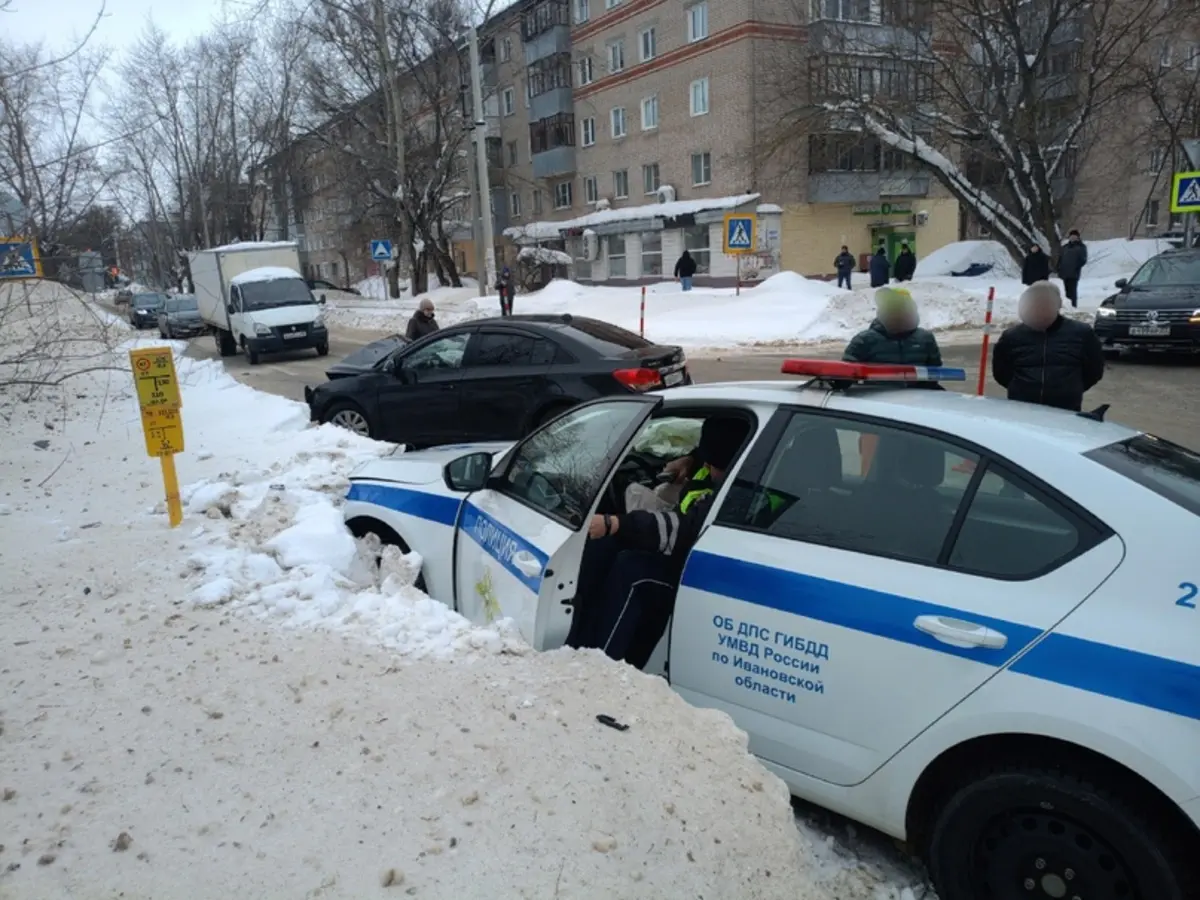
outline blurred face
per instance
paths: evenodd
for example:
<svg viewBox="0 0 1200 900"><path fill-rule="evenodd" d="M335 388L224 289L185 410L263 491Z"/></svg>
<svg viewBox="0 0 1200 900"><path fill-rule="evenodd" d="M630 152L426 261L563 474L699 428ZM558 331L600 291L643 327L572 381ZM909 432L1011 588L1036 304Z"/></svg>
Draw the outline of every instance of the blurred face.
<svg viewBox="0 0 1200 900"><path fill-rule="evenodd" d="M431 301L425 300L420 305L420 310L423 315L427 317L432 317L434 314L434 307Z"/></svg>
<svg viewBox="0 0 1200 900"><path fill-rule="evenodd" d="M1036 244L1031 246L1030 251L1032 253L1040 253L1040 247Z"/></svg>
<svg viewBox="0 0 1200 900"><path fill-rule="evenodd" d="M1021 298L1019 304L1019 317L1023 323L1037 330L1046 330L1059 316L1060 301L1058 297L1047 292L1039 292L1027 291Z"/></svg>

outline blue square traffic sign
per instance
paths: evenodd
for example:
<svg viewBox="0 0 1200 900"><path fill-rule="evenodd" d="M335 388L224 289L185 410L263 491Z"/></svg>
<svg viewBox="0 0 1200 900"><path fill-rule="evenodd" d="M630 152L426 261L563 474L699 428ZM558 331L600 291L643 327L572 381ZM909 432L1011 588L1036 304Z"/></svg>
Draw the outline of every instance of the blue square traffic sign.
<svg viewBox="0 0 1200 900"><path fill-rule="evenodd" d="M392 257L392 242L389 240L372 240L370 243L370 251L371 259L375 261L389 261Z"/></svg>
<svg viewBox="0 0 1200 900"><path fill-rule="evenodd" d="M737 214L726 214L724 222L724 253L729 254L736 254L753 252L756 247L756 220L753 215Z"/></svg>
<svg viewBox="0 0 1200 900"><path fill-rule="evenodd" d="M1172 212L1179 213L1200 212L1200 172L1179 172L1174 175L1170 208Z"/></svg>

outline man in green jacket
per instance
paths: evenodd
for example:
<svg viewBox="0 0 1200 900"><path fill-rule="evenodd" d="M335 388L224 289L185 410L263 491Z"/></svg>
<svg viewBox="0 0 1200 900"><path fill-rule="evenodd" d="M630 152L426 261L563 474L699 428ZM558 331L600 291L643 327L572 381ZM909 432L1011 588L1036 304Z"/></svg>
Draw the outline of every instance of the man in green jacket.
<svg viewBox="0 0 1200 900"><path fill-rule="evenodd" d="M843 360L851 362L927 366L942 366L940 349L932 332L919 327L919 317L916 302L906 289L885 286L878 289L875 294L877 316L870 326L857 334L844 350Z"/></svg>

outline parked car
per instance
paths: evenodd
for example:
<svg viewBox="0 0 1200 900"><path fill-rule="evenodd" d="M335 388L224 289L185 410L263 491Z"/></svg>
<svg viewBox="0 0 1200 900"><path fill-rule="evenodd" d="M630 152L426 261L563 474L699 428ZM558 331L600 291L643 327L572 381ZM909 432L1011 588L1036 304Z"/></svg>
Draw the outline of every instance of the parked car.
<svg viewBox="0 0 1200 900"><path fill-rule="evenodd" d="M326 280L320 279L306 279L308 286L315 296L323 296L335 305L353 305L355 301L362 299L360 290L349 287L340 287Z"/></svg>
<svg viewBox="0 0 1200 900"><path fill-rule="evenodd" d="M117 306L127 305L131 303L133 295L132 289L127 285L122 287L117 292L114 301Z"/></svg>
<svg viewBox="0 0 1200 900"><path fill-rule="evenodd" d="M168 297L158 315L158 324L160 335L165 339L186 338L207 333L208 328L200 316L195 295L188 294Z"/></svg>
<svg viewBox="0 0 1200 900"><path fill-rule="evenodd" d="M166 294L155 292L142 292L133 295L130 303L129 316L129 322L135 329L142 329L157 326L159 312L168 298Z"/></svg>
<svg viewBox="0 0 1200 900"><path fill-rule="evenodd" d="M378 363L398 349L410 343L405 336L394 334L363 346L326 370L327 379L333 380L370 373Z"/></svg>
<svg viewBox="0 0 1200 900"><path fill-rule="evenodd" d="M352 473L344 512L348 529L418 553L428 594L478 624L508 617L537 651L563 646L582 601L596 596L579 578L593 515L624 516L627 485L652 486L668 457L647 432L682 419L735 419L746 424L746 439L709 506L696 543L686 553L670 619L644 671L665 677L690 704L720 709L749 734L749 749L797 795L905 841L926 861L941 900L1029 898L1179 900L1196 897L1197 837L1200 830L1200 644L1196 641L1200 581L1191 558L1200 528L1200 453L1090 415L945 391L904 389L903 381L964 380L965 371L789 359L782 370L806 382L699 385L647 395L607 397L573 409L516 444L447 447L374 459ZM679 523L658 512L658 551L673 554Z"/></svg>
<svg viewBox="0 0 1200 900"><path fill-rule="evenodd" d="M1197 352L1200 348L1200 249L1180 249L1166 251L1146 261L1128 280L1120 279L1114 283L1120 292L1103 301L1096 313L1093 326L1108 355L1117 355L1123 349L1136 349Z"/></svg>
<svg viewBox="0 0 1200 900"><path fill-rule="evenodd" d="M304 392L314 421L336 424L374 438L419 447L451 442L516 439L580 402L612 394L632 394L689 382L684 352L680 347L656 345L633 333L596 319L566 316L522 316L477 321L449 327L385 355L365 373L339 377Z"/></svg>

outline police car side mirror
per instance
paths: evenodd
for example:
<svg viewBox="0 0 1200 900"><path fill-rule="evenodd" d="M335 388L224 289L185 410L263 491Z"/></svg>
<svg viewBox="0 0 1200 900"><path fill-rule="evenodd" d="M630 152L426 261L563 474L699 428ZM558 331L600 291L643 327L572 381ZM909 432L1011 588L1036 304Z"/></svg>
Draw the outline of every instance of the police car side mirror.
<svg viewBox="0 0 1200 900"><path fill-rule="evenodd" d="M1127 279L1122 278L1115 281L1114 286L1119 289L1123 289L1127 287L1128 283Z"/></svg>
<svg viewBox="0 0 1200 900"><path fill-rule="evenodd" d="M457 459L447 464L444 469L444 481L451 490L458 492L471 492L482 490L488 483L492 467L492 454L488 452L476 452Z"/></svg>

